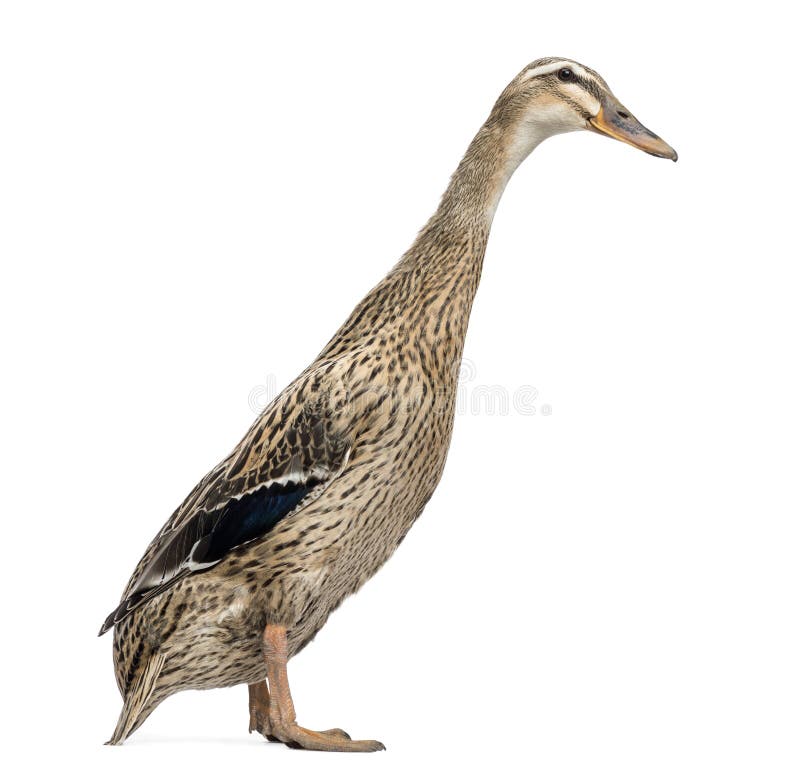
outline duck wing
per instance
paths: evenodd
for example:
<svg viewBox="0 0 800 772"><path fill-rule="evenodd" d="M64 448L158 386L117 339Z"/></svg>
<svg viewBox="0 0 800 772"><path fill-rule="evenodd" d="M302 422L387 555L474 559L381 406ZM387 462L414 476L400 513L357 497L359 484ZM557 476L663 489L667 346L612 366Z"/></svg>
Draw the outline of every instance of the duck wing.
<svg viewBox="0 0 800 772"><path fill-rule="evenodd" d="M190 574L207 570L218 563L231 551L266 535L282 520L317 498L346 467L350 445L335 429L329 412L302 408L292 420L288 403L267 411L255 424L230 456L203 478L149 546L133 575L119 605L104 621L98 635L103 634L137 608Z"/></svg>

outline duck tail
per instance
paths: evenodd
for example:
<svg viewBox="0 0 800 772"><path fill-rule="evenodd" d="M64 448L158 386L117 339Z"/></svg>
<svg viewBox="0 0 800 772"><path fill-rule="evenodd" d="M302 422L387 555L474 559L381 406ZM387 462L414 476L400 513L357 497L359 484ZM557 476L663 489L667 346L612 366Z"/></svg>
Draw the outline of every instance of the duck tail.
<svg viewBox="0 0 800 772"><path fill-rule="evenodd" d="M165 656L159 652L154 652L132 686L125 695L124 704L115 729L107 745L121 745L129 735L139 727L155 708L161 699L154 701L153 697L157 680L166 660Z"/></svg>

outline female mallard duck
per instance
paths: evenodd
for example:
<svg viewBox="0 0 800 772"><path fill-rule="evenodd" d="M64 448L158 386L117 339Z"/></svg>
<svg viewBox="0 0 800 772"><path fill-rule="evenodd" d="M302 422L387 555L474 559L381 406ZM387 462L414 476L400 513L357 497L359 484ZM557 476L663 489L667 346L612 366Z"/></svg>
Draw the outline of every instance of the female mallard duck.
<svg viewBox="0 0 800 772"><path fill-rule="evenodd" d="M114 652L116 679L125 702L110 744L122 743L166 697L181 690L249 684L250 729L293 746L319 750L372 751L384 748L379 741L353 741L343 730L312 731L297 724L287 677L287 661L309 642L343 600L358 589L389 558L422 511L441 478L451 435L458 371L467 325L493 216L506 183L521 161L544 139L560 133L589 128L660 157L678 159L674 150L642 125L618 101L598 73L571 60L548 58L531 63L504 90L455 172L437 210L398 264L362 301L316 359L264 411L230 455L202 479L153 540L132 575L119 604L102 625L101 634L115 625Z"/></svg>

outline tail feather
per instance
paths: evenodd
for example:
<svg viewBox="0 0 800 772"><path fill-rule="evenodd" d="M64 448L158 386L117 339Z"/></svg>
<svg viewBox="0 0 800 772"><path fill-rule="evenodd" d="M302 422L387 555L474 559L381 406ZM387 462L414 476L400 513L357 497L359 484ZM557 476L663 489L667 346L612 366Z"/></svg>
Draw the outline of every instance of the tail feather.
<svg viewBox="0 0 800 772"><path fill-rule="evenodd" d="M126 695L123 707L115 729L107 745L117 745L123 743L128 736L142 724L158 703L153 701L153 697L157 680L166 660L163 654L157 652L152 654L147 663Z"/></svg>

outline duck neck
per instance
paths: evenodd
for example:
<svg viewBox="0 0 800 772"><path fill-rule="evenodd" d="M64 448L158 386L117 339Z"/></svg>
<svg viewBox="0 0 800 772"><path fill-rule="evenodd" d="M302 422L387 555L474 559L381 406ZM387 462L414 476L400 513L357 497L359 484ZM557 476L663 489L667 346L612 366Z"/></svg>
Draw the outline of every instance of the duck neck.
<svg viewBox="0 0 800 772"><path fill-rule="evenodd" d="M437 210L419 234L413 245L396 267L403 271L412 271L418 279L411 302L424 301L434 314L447 315L452 327L463 337L474 297L479 281L487 242L494 215L507 183L519 165L545 136L539 132L494 112L474 138L453 175ZM438 295L440 302L429 302Z"/></svg>
<svg viewBox="0 0 800 772"><path fill-rule="evenodd" d="M460 359L473 300L477 289L490 228L498 204L508 180L521 162L546 135L529 126L521 127L520 122L507 119L496 106L489 118L476 135L455 172L437 210L420 232L413 244L394 268L359 304L321 353L319 358L328 358L362 344L365 337L373 337L376 328L397 322L440 351L443 366L456 365Z"/></svg>
<svg viewBox="0 0 800 772"><path fill-rule="evenodd" d="M519 137L518 125L490 118L481 128L472 141L455 172L436 212L426 227L430 226L452 232L475 232L488 234L499 202L507 184L516 169L538 143L527 137L523 142Z"/></svg>

